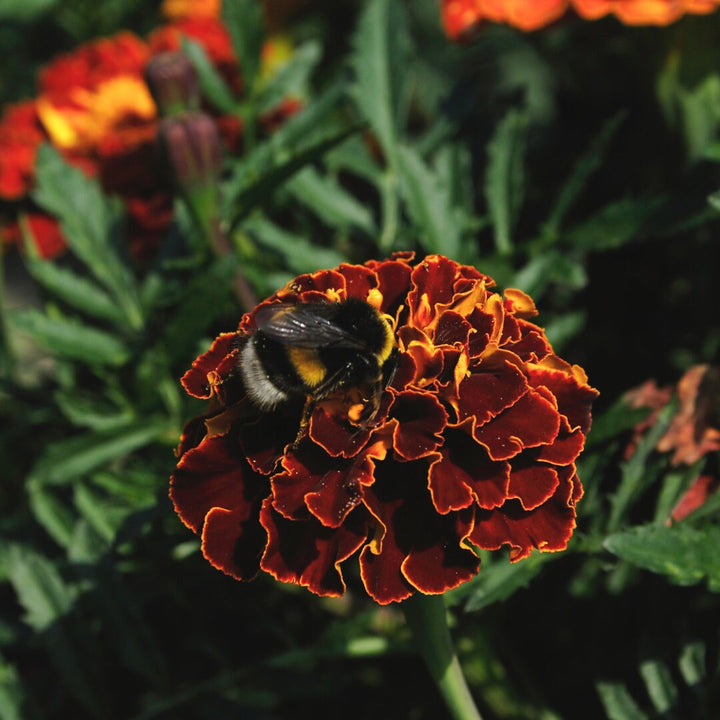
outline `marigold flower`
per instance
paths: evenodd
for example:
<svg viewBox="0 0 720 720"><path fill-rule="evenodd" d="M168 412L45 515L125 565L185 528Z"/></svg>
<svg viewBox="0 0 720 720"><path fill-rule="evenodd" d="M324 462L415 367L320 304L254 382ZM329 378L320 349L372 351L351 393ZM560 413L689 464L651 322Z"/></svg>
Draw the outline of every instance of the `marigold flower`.
<svg viewBox="0 0 720 720"><path fill-rule="evenodd" d="M361 580L368 594L381 604L402 600L416 593L439 594L468 580L480 569L475 548L496 549L509 545L511 561L528 556L532 550L555 551L565 548L575 526L575 506L583 491L574 466L591 423L591 404L597 394L581 369L556 357L541 328L529 321L537 313L532 300L518 289L495 293L491 277L438 255L413 265L411 254L398 254L389 260L347 265L298 277L258 307L277 303L332 302L350 298L364 300L384 314L393 327L399 353L398 369L382 396L374 426L360 424L351 391L340 391L315 405L305 436L294 444L303 407L294 401L262 414L248 401L237 367L242 345L254 329L258 308L243 317L237 331L220 335L181 380L189 395L210 400L209 413L188 423L178 449L179 462L171 481L171 497L182 522L202 536L202 551L212 565L239 579L250 579L261 570L282 581L299 584L320 595L341 595L346 589L345 571L351 558L359 562Z"/></svg>
<svg viewBox="0 0 720 720"><path fill-rule="evenodd" d="M506 23L525 31L531 31L544 27L558 19L571 7L583 19L594 20L613 13L621 22L631 25L666 25L676 21L684 14L705 14L715 11L720 4L720 0L442 0L442 19L446 34L452 39L466 38L474 33L484 21Z"/></svg>
<svg viewBox="0 0 720 720"><path fill-rule="evenodd" d="M161 11L164 16L170 19L193 18L215 18L219 17L221 8L221 0L163 0L161 7Z"/></svg>
<svg viewBox="0 0 720 720"><path fill-rule="evenodd" d="M577 14L586 19L595 19L612 13L622 22L629 25L666 25L676 21L685 14L708 14L717 9L720 4L719 0L570 0Z"/></svg>
<svg viewBox="0 0 720 720"><path fill-rule="evenodd" d="M567 9L567 0L443 0L442 9L442 18L446 34L453 39L469 36L485 21L507 23L526 31L532 31L545 26L561 17Z"/></svg>
<svg viewBox="0 0 720 720"><path fill-rule="evenodd" d="M45 140L45 135L39 123L36 105L33 99L6 106L0 121L0 198L11 201L18 200L25 196L32 186L35 157L38 146Z"/></svg>

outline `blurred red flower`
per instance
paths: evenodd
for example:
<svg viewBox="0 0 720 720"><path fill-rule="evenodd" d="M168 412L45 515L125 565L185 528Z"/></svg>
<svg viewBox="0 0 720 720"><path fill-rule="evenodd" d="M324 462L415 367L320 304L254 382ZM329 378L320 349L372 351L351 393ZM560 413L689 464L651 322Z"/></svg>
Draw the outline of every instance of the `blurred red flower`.
<svg viewBox="0 0 720 720"><path fill-rule="evenodd" d="M202 536L203 553L212 565L239 579L251 579L260 569L280 580L305 586L318 595L340 595L345 591L344 562L355 556L366 592L379 603L400 601L415 593L438 594L461 584L478 573L479 559L473 548L497 549L507 544L512 561L527 557L535 547L544 551L564 550L575 526L575 506L583 490L574 468L591 421L591 403L597 395L582 370L556 357L541 328L528 320L537 313L531 298L517 290L495 293L491 277L437 255L413 265L411 254L300 276L259 306L276 303L333 302L356 297L378 309L393 326L399 352L398 371L383 395L374 427L355 424L356 407L333 395L314 407L306 435L294 445L302 408L293 402L262 414L247 400L237 368L242 345L255 329L256 309L242 318L237 332L222 334L182 378L188 394L210 400L209 413L188 423L178 450L179 461L171 482L170 496L183 523Z"/></svg>

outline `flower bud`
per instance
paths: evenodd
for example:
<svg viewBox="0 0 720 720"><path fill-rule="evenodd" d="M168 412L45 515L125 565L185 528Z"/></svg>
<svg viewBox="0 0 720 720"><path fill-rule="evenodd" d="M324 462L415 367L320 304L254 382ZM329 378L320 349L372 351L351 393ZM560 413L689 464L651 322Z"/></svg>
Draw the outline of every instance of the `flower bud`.
<svg viewBox="0 0 720 720"><path fill-rule="evenodd" d="M159 115L169 116L181 113L187 110L196 110L199 106L200 94L198 77L194 67L190 61L183 53L170 51L160 53L151 58L145 67L145 81L158 108Z"/></svg>
<svg viewBox="0 0 720 720"><path fill-rule="evenodd" d="M158 133L160 145L174 182L183 192L189 193L215 182L222 166L222 158L219 134L215 123L208 115L198 112L188 112L180 115L171 116L161 120Z"/></svg>

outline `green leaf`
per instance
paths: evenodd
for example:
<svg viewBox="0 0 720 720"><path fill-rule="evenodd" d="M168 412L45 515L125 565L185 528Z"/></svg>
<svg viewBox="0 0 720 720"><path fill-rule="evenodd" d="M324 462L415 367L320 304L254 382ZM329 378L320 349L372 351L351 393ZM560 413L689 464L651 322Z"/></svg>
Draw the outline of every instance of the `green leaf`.
<svg viewBox="0 0 720 720"><path fill-rule="evenodd" d="M505 600L510 597L518 590L528 586L533 579L539 574L541 569L548 560L553 559L552 555L536 552L529 557L517 563L511 563L504 559L495 560L491 563L483 563L482 571L474 580L462 586L459 590L449 593L450 598L454 599L459 596L467 597L464 608L466 612L481 610L494 603Z"/></svg>
<svg viewBox="0 0 720 720"><path fill-rule="evenodd" d="M196 70L203 93L214 107L224 113L231 114L237 111L238 101L230 88L209 59L202 45L197 42L186 37L181 37L182 49Z"/></svg>
<svg viewBox="0 0 720 720"><path fill-rule="evenodd" d="M450 188L442 182L439 176L428 166L414 149L408 146L403 145L398 148L398 166L400 178L400 186L408 212L420 237L423 248L429 252L438 253L451 257L457 257L459 252L462 228L450 198Z"/></svg>
<svg viewBox="0 0 720 720"><path fill-rule="evenodd" d="M20 678L15 667L0 655L0 720L37 720L39 716L35 708L29 709L29 701Z"/></svg>
<svg viewBox="0 0 720 720"><path fill-rule="evenodd" d="M653 658L641 661L640 673L645 683L648 694L656 711L663 715L667 714L677 703L678 691L668 667L661 661Z"/></svg>
<svg viewBox="0 0 720 720"><path fill-rule="evenodd" d="M318 42L312 40L304 43L294 51L288 62L283 65L265 82L261 86L257 94L257 111L261 113L270 111L277 107L284 99L291 97L302 97L306 95L310 76L320 60L322 55L322 48Z"/></svg>
<svg viewBox="0 0 720 720"><path fill-rule="evenodd" d="M125 427L118 428L102 433L91 433L53 443L44 450L40 459L33 467L27 481L29 484L54 485L69 483L82 477L88 473L117 458L128 454L155 441L167 431L167 420L163 418L153 418L143 421L136 421Z"/></svg>
<svg viewBox="0 0 720 720"><path fill-rule="evenodd" d="M589 180L601 165L605 154L610 143L626 116L626 111L621 111L605 122L604 126L585 151L578 159L569 176L562 186L553 207L550 212L544 228L544 233L552 236L556 235L567 213L585 188Z"/></svg>
<svg viewBox="0 0 720 720"><path fill-rule="evenodd" d="M74 588L65 583L53 563L42 555L20 545L16 545L11 548L7 558L9 579L25 612L25 620L38 634L62 680L76 697L98 718L108 717L96 665L86 641L87 636L82 635L68 618L77 594Z"/></svg>
<svg viewBox="0 0 720 720"><path fill-rule="evenodd" d="M620 484L611 498L611 511L607 526L607 532L611 533L620 528L629 509L634 501L641 496L645 489L655 481L657 474L650 471L649 457L654 451L658 441L666 431L677 408L677 402L673 401L662 410L651 429L641 438L629 460L621 465L622 472Z"/></svg>
<svg viewBox="0 0 720 720"><path fill-rule="evenodd" d="M84 391L78 388L56 392L54 398L66 419L75 426L91 428L98 431L110 430L122 426L127 426L133 419L134 413L129 400L125 398L112 398Z"/></svg>
<svg viewBox="0 0 720 720"><path fill-rule="evenodd" d="M285 230L266 219L258 216L253 216L244 223L243 230L253 236L258 244L264 249L270 250L281 256L287 268L296 274L312 272L325 267L334 267L347 260L344 256L332 248L326 248L312 243L303 237Z"/></svg>
<svg viewBox="0 0 720 720"><path fill-rule="evenodd" d="M507 254L511 252L513 244L512 235L523 199L525 182L524 173L524 163L528 124L526 114L514 109L509 111L497 127L487 147L487 162L484 187L489 216L494 229L495 245L499 254Z"/></svg>
<svg viewBox="0 0 720 720"><path fill-rule="evenodd" d="M43 556L21 545L12 545L8 550L6 560L9 579L25 612L24 621L37 632L41 632L60 620L70 609L75 601L76 593L65 584L52 562Z"/></svg>
<svg viewBox="0 0 720 720"><path fill-rule="evenodd" d="M159 342L160 348L172 348L172 354L174 358L191 360L199 338L203 335L228 305L234 278L238 270L237 259L233 254L213 262L205 271L196 274L188 284L185 292L172 316L164 326Z"/></svg>
<svg viewBox="0 0 720 720"><path fill-rule="evenodd" d="M12 312L8 318L18 329L29 335L41 346L56 356L77 360L93 365L107 365L116 367L124 364L130 359L130 353L125 344L110 334L82 324L76 320L57 317L51 317L36 309Z"/></svg>
<svg viewBox="0 0 720 720"><path fill-rule="evenodd" d="M372 216L369 210L359 202L336 181L331 177L322 175L313 167L306 167L292 177L286 184L285 189L300 203L313 210L324 222L332 227L341 228L359 228L369 235L374 235L377 230Z"/></svg>
<svg viewBox="0 0 720 720"><path fill-rule="evenodd" d="M83 311L86 315L120 325L125 324L126 317L113 299L96 284L89 279L61 266L57 262L44 260L37 258L26 258L26 267L33 278L59 299L79 310Z"/></svg>
<svg viewBox="0 0 720 720"><path fill-rule="evenodd" d="M53 147L46 144L38 149L35 167L37 184L33 197L38 204L59 219L63 234L71 250L88 268L96 279L112 294L125 317L128 326L137 329L142 328L143 320L136 285L128 264L124 261L114 245L114 234L119 228L121 216L119 201L108 199L103 193L98 182L85 176L81 171L68 164Z"/></svg>
<svg viewBox="0 0 720 720"><path fill-rule="evenodd" d="M0 19L9 20L26 21L35 19L36 17L49 12L54 6L58 4L59 0L3 0L0 3Z"/></svg>
<svg viewBox="0 0 720 720"><path fill-rule="evenodd" d="M690 688L699 686L707 679L706 652L707 652L705 643L701 640L687 642L683 647L678 662L678 666L685 682Z"/></svg>
<svg viewBox="0 0 720 720"><path fill-rule="evenodd" d="M709 589L714 592L720 592L720 554L716 551L720 544L720 527L710 525L702 528L694 528L683 523L669 527L653 525L636 527L607 537L604 543L606 549L621 558L639 567L667 576L672 582L682 585L697 584L707 577Z"/></svg>
<svg viewBox="0 0 720 720"><path fill-rule="evenodd" d="M596 688L609 720L647 720L648 716L639 708L625 686L619 683L607 682L596 682Z"/></svg>
<svg viewBox="0 0 720 720"><path fill-rule="evenodd" d="M565 235L567 242L577 250L599 252L620 247L643 236L646 227L664 203L661 198L636 200L626 199L618 201L607 206L587 220L569 230Z"/></svg>
<svg viewBox="0 0 720 720"><path fill-rule="evenodd" d="M390 166L395 166L397 148L400 104L403 98L403 84L407 79L408 66L407 62L408 40L407 25L403 7L395 0L369 0L364 7L353 42L352 66L355 72L355 82L352 92L360 111L369 122L378 139Z"/></svg>
<svg viewBox="0 0 720 720"><path fill-rule="evenodd" d="M301 148L284 147L276 140L278 136L274 135L268 143L258 147L257 151L236 166L235 173L227 183L227 204L232 208L228 211L232 218L231 231L254 208L264 205L273 197L274 192L303 167L324 157L324 155L357 131L356 127L344 127L333 131Z"/></svg>
<svg viewBox="0 0 720 720"><path fill-rule="evenodd" d="M255 0L223 0L221 16L223 23L229 32L236 57L237 57L244 81L252 94L254 90L260 68L261 54L265 34L262 5Z"/></svg>
<svg viewBox="0 0 720 720"><path fill-rule="evenodd" d="M30 508L35 519L39 524L57 544L64 548L68 548L72 541L75 526L77 519L76 515L59 499L47 488L37 484L28 483L28 496Z"/></svg>

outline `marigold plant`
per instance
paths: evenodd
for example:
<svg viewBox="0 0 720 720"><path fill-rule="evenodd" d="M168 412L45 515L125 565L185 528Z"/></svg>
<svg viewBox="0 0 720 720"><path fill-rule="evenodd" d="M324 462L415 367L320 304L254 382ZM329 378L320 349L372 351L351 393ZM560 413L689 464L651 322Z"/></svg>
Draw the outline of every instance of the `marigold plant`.
<svg viewBox="0 0 720 720"><path fill-rule="evenodd" d="M204 556L215 566L238 579L251 579L260 569L283 581L299 584L320 595L340 595L346 590L345 562L356 557L366 592L381 604L402 600L416 593L439 594L468 580L480 569L475 547L495 550L508 545L512 561L527 557L533 549L556 551L565 548L575 526L575 506L583 491L574 466L590 425L590 409L597 392L589 386L584 372L555 356L541 328L529 320L537 313L530 297L517 290L495 293L493 280L477 270L436 255L415 264L405 255L388 260L346 266L299 277L260 305L362 299L380 310L392 324L400 352L399 369L384 395L375 427L365 428L354 425L351 412L336 395L315 407L306 437L294 446L299 419L297 406L260 414L247 400L238 375L239 352L245 338L253 332L256 310L243 317L237 332L222 334L182 378L188 394L212 401L209 414L189 424L179 447L179 462L172 479L171 496L182 521L201 536Z"/></svg>

